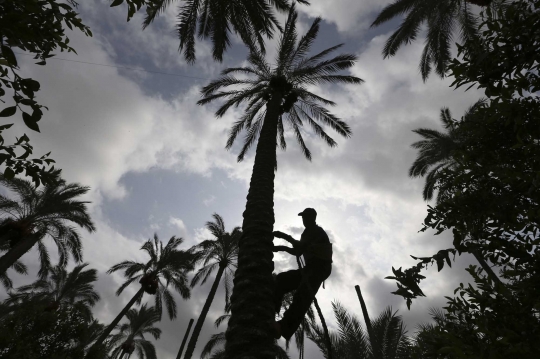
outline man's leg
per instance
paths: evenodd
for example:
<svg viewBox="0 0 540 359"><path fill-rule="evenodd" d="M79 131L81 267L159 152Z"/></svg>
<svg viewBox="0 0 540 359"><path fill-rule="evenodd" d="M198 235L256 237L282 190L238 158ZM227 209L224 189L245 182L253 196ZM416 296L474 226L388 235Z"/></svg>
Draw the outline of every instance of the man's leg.
<svg viewBox="0 0 540 359"><path fill-rule="evenodd" d="M284 295L298 288L302 280L302 275L300 270L290 270L290 271L279 273L276 277L275 281L274 300L274 304L276 313L279 314L282 304Z"/></svg>
<svg viewBox="0 0 540 359"><path fill-rule="evenodd" d="M311 272L311 268L303 269L307 271L305 274L307 281L302 281L302 282L294 294L293 301L289 308L284 312L282 320L280 322L281 335L288 340L294 333L300 325L322 283L330 275L331 269L331 265L327 268L320 268Z"/></svg>

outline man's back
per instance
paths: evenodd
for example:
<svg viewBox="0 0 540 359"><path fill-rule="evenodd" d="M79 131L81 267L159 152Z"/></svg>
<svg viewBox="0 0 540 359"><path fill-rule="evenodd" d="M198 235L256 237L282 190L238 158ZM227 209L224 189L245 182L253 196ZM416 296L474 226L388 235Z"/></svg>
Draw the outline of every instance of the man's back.
<svg viewBox="0 0 540 359"><path fill-rule="evenodd" d="M302 250L306 261L306 265L314 264L321 261L332 262L332 245L327 234L322 227L315 225L307 227L301 235L300 244Z"/></svg>

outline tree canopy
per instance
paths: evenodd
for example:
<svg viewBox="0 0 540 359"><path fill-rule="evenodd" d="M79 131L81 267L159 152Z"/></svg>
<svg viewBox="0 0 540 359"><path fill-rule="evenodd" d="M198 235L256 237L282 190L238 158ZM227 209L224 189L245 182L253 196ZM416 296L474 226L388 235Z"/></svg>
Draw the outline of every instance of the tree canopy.
<svg viewBox="0 0 540 359"><path fill-rule="evenodd" d="M13 100L8 100L7 107L0 108L0 118L12 117L19 111L26 126L35 131L40 132L38 122L42 119L44 105L39 104L36 100L36 94L41 88L40 83L34 79L21 77L17 50L32 54L38 65L46 65L47 59L53 57L56 50L71 52L76 52L69 44L69 39L65 34L66 27L72 30L78 29L88 36L92 36L90 29L83 24L76 11L77 4L76 0L5 0L0 3L0 102L7 103L2 99L9 91ZM26 135L20 136L14 144L6 145L2 136L2 132L10 128L12 124L0 124L0 165L4 164L6 168L3 174L8 178L24 172L25 176L30 176L37 186L43 181L47 182L59 173L53 166L48 168L55 161L49 158L49 154L29 160L33 150Z"/></svg>

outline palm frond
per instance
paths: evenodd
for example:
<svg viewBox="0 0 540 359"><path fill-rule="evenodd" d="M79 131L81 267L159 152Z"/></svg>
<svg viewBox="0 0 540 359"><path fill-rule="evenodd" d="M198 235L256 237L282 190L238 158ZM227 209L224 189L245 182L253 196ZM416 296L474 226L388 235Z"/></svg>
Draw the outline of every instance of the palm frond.
<svg viewBox="0 0 540 359"><path fill-rule="evenodd" d="M397 0L391 4L386 6L377 17L371 25L373 27L380 25L390 20L411 10L420 0Z"/></svg>
<svg viewBox="0 0 540 359"><path fill-rule="evenodd" d="M143 30L153 22L157 16L161 13L171 4L173 0L153 0L148 7L147 10L145 18L143 22Z"/></svg>
<svg viewBox="0 0 540 359"><path fill-rule="evenodd" d="M244 115L234 123L229 133L226 148L230 149L240 134L245 133L237 160L241 161L257 141L267 115L279 113L275 120L277 127L277 142L284 150L287 146L285 131L286 127L284 121L288 122L306 158L310 158L311 154L304 140L302 129L302 121L308 121L311 129L329 145L335 146L336 142L327 134L319 123L329 126L340 134L347 137L351 134L349 126L326 110L323 106L334 106L335 103L305 89L308 85L327 84L361 84L363 80L355 76L337 73L350 69L358 59L355 54L341 54L327 58L333 52L340 48L342 44L331 47L312 56L308 56L309 51L317 36L321 20L317 18L312 23L306 34L299 38L296 28L297 15L294 5L289 8L288 17L279 40L276 62L273 66L266 63L263 49L253 43L249 46L250 52L248 59L249 66L231 68L223 71L221 77L201 89L202 97L197 104L203 105L219 99L225 100L216 112L216 117L221 117L233 107L246 106ZM238 79L232 76L237 73L247 75L248 79ZM270 106L280 106L279 112L276 108L271 113L264 108Z"/></svg>

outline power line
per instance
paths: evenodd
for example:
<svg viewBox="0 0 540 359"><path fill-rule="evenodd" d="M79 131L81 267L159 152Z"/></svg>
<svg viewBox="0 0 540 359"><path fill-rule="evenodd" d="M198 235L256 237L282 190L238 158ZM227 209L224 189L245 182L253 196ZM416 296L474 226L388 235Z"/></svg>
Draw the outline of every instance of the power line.
<svg viewBox="0 0 540 359"><path fill-rule="evenodd" d="M154 71L143 69L132 68L123 66L109 65L89 62L76 60L53 57L46 59L49 60L58 60L86 64L98 66L109 67L129 70L136 71L140 71L157 74L173 76L194 79L205 80L209 80L209 78L204 78L184 75L164 72ZM16 52L13 53L26 56L34 56L34 55Z"/></svg>

